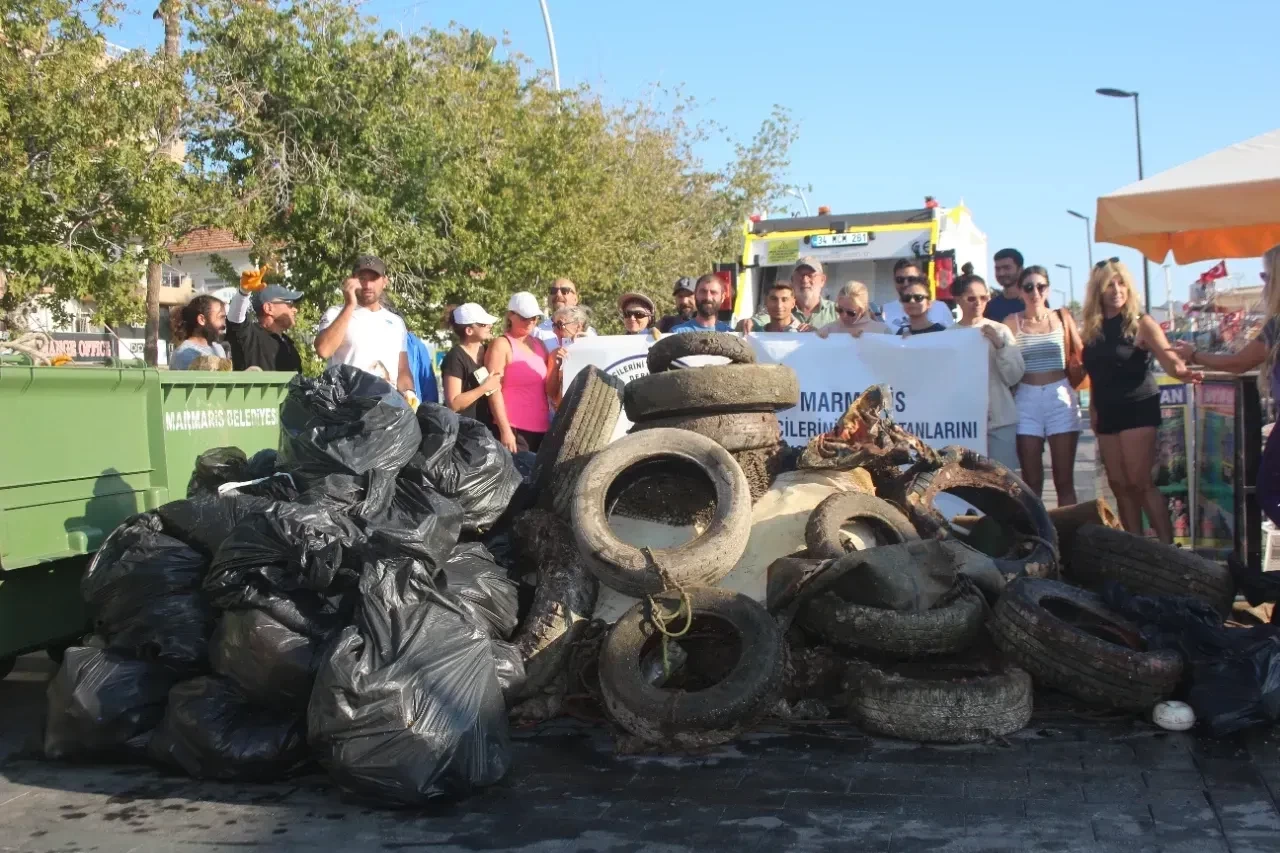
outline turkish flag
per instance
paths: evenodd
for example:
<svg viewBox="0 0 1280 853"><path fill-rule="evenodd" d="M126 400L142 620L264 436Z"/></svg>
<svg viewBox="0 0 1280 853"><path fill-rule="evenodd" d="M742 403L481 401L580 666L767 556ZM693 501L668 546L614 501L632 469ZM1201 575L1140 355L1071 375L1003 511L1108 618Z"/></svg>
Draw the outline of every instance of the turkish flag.
<svg viewBox="0 0 1280 853"><path fill-rule="evenodd" d="M1228 275L1225 260L1220 262L1201 275L1200 280L1207 282L1226 277Z"/></svg>

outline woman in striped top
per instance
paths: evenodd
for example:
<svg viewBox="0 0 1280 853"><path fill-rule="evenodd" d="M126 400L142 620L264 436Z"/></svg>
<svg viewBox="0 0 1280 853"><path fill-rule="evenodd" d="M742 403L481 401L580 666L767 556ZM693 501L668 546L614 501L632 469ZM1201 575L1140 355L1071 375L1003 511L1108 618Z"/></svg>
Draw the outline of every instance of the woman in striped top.
<svg viewBox="0 0 1280 853"><path fill-rule="evenodd" d="M1037 495L1041 494L1044 480L1043 459L1044 443L1048 441L1053 480L1059 507L1077 503L1073 475L1078 439L1081 429L1079 401L1066 373L1066 352L1082 350L1079 332L1070 313L1062 310L1053 311L1048 307L1049 277L1045 267L1031 266L1021 272L1018 282L1026 308L1009 319L1025 364L1025 373L1015 392L1015 402L1018 410L1017 447L1023 479Z"/></svg>

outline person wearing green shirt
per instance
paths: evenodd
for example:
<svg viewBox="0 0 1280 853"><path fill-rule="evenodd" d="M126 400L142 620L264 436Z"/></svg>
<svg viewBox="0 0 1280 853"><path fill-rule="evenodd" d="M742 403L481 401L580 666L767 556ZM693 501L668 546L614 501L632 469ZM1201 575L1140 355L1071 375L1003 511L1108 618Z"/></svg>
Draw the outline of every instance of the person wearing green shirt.
<svg viewBox="0 0 1280 853"><path fill-rule="evenodd" d="M791 276L792 289L795 295L795 304L791 314L799 326L799 331L809 332L838 321L839 317L836 303L821 296L827 280L821 262L810 255L800 259ZM761 311L751 318L740 323L739 330L745 332L759 329L769 323L771 319L767 311Z"/></svg>

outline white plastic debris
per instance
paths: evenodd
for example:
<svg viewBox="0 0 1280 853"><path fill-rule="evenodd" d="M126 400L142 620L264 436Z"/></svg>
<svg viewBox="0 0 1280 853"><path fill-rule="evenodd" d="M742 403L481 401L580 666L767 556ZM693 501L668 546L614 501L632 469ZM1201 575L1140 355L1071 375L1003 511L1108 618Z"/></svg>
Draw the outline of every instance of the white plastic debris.
<svg viewBox="0 0 1280 853"><path fill-rule="evenodd" d="M1165 701L1157 704L1154 708L1152 714L1152 720L1157 726L1170 731L1187 731L1194 726L1196 719L1193 709L1186 703L1178 701Z"/></svg>

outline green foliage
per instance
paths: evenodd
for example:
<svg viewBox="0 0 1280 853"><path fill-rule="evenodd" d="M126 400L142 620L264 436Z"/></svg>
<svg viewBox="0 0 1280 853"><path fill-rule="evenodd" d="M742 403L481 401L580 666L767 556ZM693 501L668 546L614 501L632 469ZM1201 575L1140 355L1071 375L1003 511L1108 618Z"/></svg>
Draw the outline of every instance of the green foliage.
<svg viewBox="0 0 1280 853"><path fill-rule="evenodd" d="M163 115L172 114L184 97L180 73L138 51L112 58L101 32L113 22L116 3L81 0L0 0L0 199L0 268L7 271L8 291L0 302L0 314L37 295L58 310L66 299L91 299L98 315L115 320L137 320L143 310L139 284L147 258L164 256L164 245L184 206L180 165L165 154L155 132Z"/></svg>
<svg viewBox="0 0 1280 853"><path fill-rule="evenodd" d="M543 296L550 280L565 275L577 282L602 331L618 329L615 298L627 289L647 292L664 306L675 277L709 270L713 262L737 256L742 218L779 193L794 128L779 109L724 170L707 170L692 151L716 129L690 119L696 105L675 95L611 108L585 88L559 94L518 59L494 59L495 40L471 31L386 32L338 0L259 2L255 0L198 0L189 8L189 69L194 88L189 156L226 201L223 220L319 304L333 303L354 254L378 253L390 266L397 298L411 324L421 330L436 326L443 305L474 299L497 311L511 292L524 289Z"/></svg>

